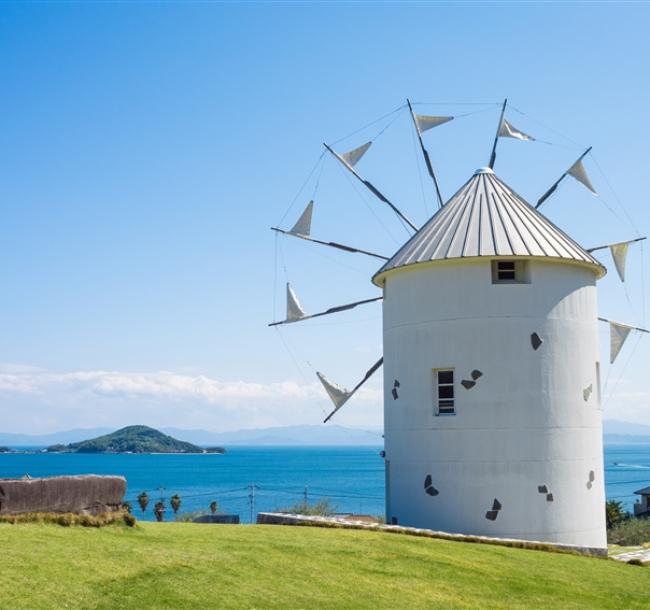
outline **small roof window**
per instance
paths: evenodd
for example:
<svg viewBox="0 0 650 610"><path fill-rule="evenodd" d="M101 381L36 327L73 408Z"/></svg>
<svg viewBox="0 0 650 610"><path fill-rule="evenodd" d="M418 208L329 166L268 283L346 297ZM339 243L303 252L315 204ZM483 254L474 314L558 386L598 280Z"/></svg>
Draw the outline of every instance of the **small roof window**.
<svg viewBox="0 0 650 610"><path fill-rule="evenodd" d="M521 260L498 260L492 261L492 284L521 284L530 283L527 261Z"/></svg>

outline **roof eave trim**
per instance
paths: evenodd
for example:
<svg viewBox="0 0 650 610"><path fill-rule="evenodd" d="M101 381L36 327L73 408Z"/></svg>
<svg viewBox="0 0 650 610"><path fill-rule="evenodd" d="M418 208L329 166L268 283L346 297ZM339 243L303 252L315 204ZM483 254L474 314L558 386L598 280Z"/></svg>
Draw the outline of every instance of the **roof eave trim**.
<svg viewBox="0 0 650 610"><path fill-rule="evenodd" d="M537 260L543 262L549 262L584 267L589 269L594 272L596 279L601 279L607 274L607 269L600 263L560 257L529 255L484 255L468 257L454 257L415 262L387 269L382 268L373 275L371 279L372 283L381 288L383 287L386 277L405 270L417 267L438 265L453 262L475 262L487 260L505 260L509 259L514 260Z"/></svg>

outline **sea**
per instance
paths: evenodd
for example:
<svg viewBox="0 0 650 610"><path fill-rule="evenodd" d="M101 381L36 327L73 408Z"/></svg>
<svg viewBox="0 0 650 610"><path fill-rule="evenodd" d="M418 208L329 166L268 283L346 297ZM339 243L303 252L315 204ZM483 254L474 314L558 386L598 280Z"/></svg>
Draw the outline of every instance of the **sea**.
<svg viewBox="0 0 650 610"><path fill-rule="evenodd" d="M134 514L140 519L153 520L152 507L161 497L166 504L165 520L182 519L188 513L208 513L211 501L217 501L219 513L238 514L242 523L255 522L257 512L287 509L306 500L311 504L326 499L340 513L382 515L384 511L384 469L379 447L229 447L226 454L60 454L32 452L0 454L0 478L51 476L69 474L123 475L127 481L126 499L132 502ZM618 499L630 512L635 499L634 491L650 485L650 444L642 445L606 445L605 450L605 478L607 499ZM147 491L150 501L147 511L142 513L135 498L143 491ZM169 498L175 494L181 496L181 508L176 516L169 506Z"/></svg>

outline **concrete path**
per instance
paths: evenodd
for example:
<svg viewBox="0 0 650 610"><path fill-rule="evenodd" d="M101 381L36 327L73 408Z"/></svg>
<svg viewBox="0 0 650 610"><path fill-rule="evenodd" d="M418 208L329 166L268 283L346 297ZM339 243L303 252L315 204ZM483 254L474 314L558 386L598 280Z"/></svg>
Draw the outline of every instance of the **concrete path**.
<svg viewBox="0 0 650 610"><path fill-rule="evenodd" d="M633 559L637 559L643 563L650 563L650 549L639 549L641 550L632 551L623 553L616 555L610 557L618 561L627 562Z"/></svg>

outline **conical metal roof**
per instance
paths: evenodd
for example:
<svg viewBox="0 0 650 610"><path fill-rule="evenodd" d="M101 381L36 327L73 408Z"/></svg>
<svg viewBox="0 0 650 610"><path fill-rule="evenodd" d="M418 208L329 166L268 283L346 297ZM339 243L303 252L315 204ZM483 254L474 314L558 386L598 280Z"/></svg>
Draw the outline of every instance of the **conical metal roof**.
<svg viewBox="0 0 650 610"><path fill-rule="evenodd" d="M605 275L606 270L597 260L497 177L490 168L481 168L470 179L373 277L373 282L381 286L383 273L410 265L448 259L478 257L544 257L567 260L592 266L597 276Z"/></svg>

